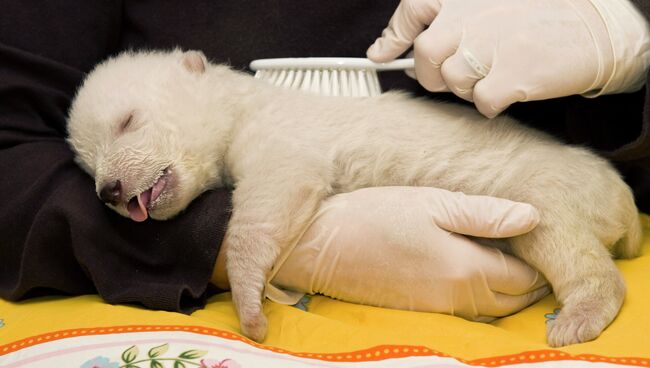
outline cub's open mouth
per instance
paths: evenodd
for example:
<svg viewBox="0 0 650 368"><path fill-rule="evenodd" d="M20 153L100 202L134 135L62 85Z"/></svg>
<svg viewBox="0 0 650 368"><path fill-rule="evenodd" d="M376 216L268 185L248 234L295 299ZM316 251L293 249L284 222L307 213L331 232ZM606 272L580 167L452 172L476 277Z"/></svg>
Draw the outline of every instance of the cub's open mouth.
<svg viewBox="0 0 650 368"><path fill-rule="evenodd" d="M154 207L156 201L166 188L169 181L171 171L169 167L168 167L163 170L161 175L154 183L151 188L130 199L127 205L127 210L131 219L137 222L145 221L148 217L148 211Z"/></svg>

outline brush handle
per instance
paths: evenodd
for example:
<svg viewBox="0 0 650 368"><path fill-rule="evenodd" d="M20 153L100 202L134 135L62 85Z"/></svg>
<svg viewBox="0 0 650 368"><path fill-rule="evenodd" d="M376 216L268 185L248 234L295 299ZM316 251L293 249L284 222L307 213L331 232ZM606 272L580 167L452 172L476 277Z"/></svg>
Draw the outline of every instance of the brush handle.
<svg viewBox="0 0 650 368"><path fill-rule="evenodd" d="M261 59L255 60L250 63L250 67L253 71L273 69L366 69L380 71L395 70L414 69L414 62L412 58L406 59L400 59L385 63L376 63L364 58L345 58L323 57L312 57L310 58L287 58Z"/></svg>

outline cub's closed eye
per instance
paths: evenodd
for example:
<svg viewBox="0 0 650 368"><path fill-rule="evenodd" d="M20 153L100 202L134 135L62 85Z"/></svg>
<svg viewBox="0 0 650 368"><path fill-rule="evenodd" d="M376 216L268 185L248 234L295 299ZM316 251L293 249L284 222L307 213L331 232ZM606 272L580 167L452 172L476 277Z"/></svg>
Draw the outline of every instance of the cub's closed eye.
<svg viewBox="0 0 650 368"><path fill-rule="evenodd" d="M128 129L131 125L133 120L133 114L131 113L121 122L119 128L119 132L122 133Z"/></svg>

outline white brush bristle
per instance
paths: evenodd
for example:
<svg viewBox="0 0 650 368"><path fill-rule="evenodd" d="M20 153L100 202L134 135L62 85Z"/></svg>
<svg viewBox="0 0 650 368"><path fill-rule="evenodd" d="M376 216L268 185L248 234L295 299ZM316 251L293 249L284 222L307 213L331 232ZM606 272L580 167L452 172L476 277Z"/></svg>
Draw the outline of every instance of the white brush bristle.
<svg viewBox="0 0 650 368"><path fill-rule="evenodd" d="M360 97L375 96L381 94L381 89L376 70L359 69L263 69L257 71L255 75L256 78L267 81L274 85L292 89L315 93L327 96L345 96Z"/></svg>

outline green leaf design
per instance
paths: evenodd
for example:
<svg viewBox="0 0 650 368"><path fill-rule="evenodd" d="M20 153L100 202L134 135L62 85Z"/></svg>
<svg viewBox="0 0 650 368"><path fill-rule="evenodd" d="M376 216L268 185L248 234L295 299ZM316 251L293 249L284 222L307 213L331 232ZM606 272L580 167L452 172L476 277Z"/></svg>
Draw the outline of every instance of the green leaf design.
<svg viewBox="0 0 650 368"><path fill-rule="evenodd" d="M163 354L168 351L169 345L170 344L165 343L165 344L154 347L149 350L148 355L150 358L154 358L159 356Z"/></svg>
<svg viewBox="0 0 650 368"><path fill-rule="evenodd" d="M196 359L201 357L207 354L207 351L201 350L189 350L184 352L179 355L179 358L188 359Z"/></svg>
<svg viewBox="0 0 650 368"><path fill-rule="evenodd" d="M175 361L173 368L186 368L186 365L181 361Z"/></svg>
<svg viewBox="0 0 650 368"><path fill-rule="evenodd" d="M140 367L136 365L129 364L124 367L126 368L140 368Z"/></svg>
<svg viewBox="0 0 650 368"><path fill-rule="evenodd" d="M164 368L164 367L159 361L155 360L151 360L150 367L151 368Z"/></svg>
<svg viewBox="0 0 650 368"><path fill-rule="evenodd" d="M121 357L124 362L127 363L134 361L139 353L139 350L137 346L133 345L122 353Z"/></svg>

